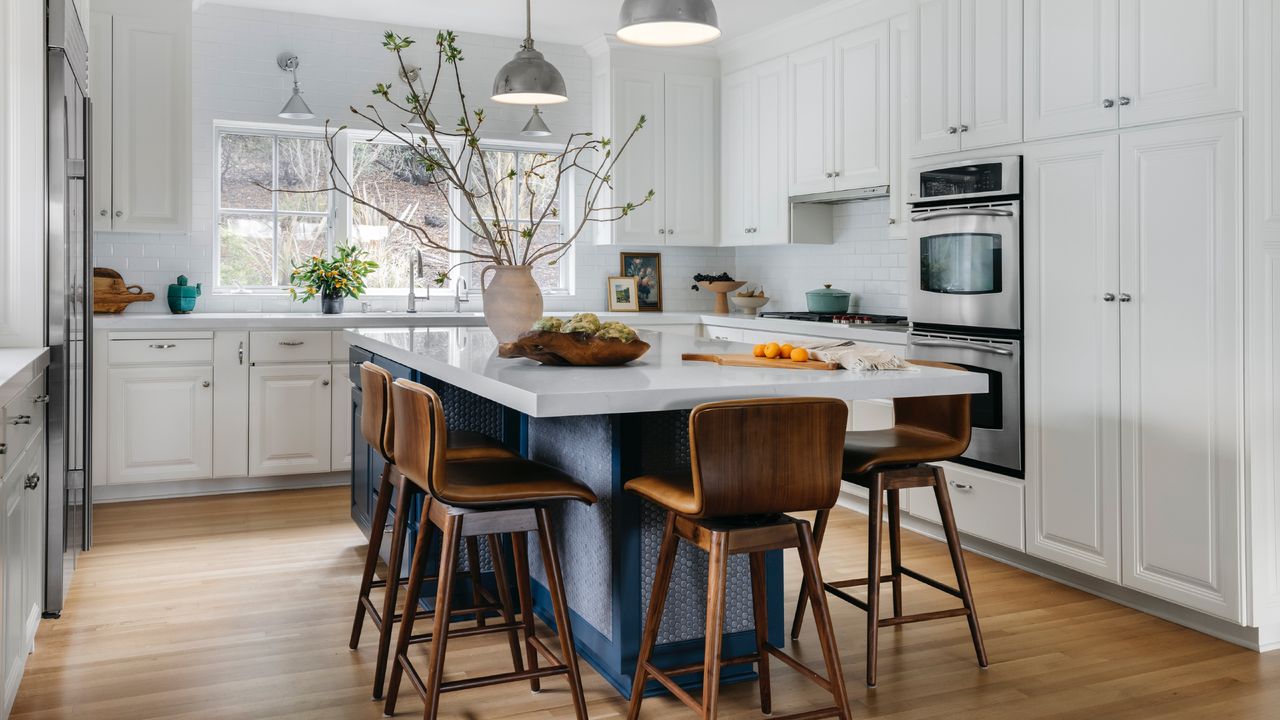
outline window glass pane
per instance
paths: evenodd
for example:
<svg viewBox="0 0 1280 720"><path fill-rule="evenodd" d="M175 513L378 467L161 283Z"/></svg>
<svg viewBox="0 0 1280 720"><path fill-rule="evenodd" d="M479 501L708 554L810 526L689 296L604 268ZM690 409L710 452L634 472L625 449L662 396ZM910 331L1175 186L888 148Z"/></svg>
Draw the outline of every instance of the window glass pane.
<svg viewBox="0 0 1280 720"><path fill-rule="evenodd" d="M553 255L536 263L533 270L534 279L543 291L560 291L567 290L564 269L567 265L567 255L560 257L555 265L549 264L558 257ZM560 223L543 222L533 240L535 251L551 243L561 242ZM467 273L469 287L479 288L479 275L486 262L469 266ZM483 242L481 239L474 242Z"/></svg>
<svg viewBox="0 0 1280 720"><path fill-rule="evenodd" d="M507 219L514 220L514 210L515 194L518 189L518 178L512 179L507 177L515 168L516 156L514 152L500 151L482 151L495 194L494 199ZM487 191L479 161L473 156L472 178L470 182L473 192L480 193ZM495 215L491 199L487 195L477 199L478 210L484 217L492 219Z"/></svg>
<svg viewBox="0 0 1280 720"><path fill-rule="evenodd" d="M309 257L327 254L328 232L328 216L308 216L282 215L278 217L279 259L276 284L287 286L293 265Z"/></svg>
<svg viewBox="0 0 1280 720"><path fill-rule="evenodd" d="M219 252L218 285L223 286L268 286L273 284L272 273L272 261L274 249L274 240L271 215L254 215L225 213L220 216L219 229Z"/></svg>
<svg viewBox="0 0 1280 720"><path fill-rule="evenodd" d="M227 209L249 209L272 210L272 201L270 189L272 182L272 138L268 136L231 134L223 134L220 139L219 149L220 161L220 207Z"/></svg>
<svg viewBox="0 0 1280 720"><path fill-rule="evenodd" d="M323 140L302 138L282 137L278 141L278 167L277 171L278 189L290 191L315 190L330 186L331 180L329 176L330 160L328 150ZM328 212L329 192L309 193L283 192L277 194L277 208L282 211L315 212Z"/></svg>
<svg viewBox="0 0 1280 720"><path fill-rule="evenodd" d="M352 146L351 186L356 195L380 208L427 230L432 240L447 246L449 242L451 216L446 195L434 186L417 153L403 145L360 142ZM353 203L349 241L368 251L370 258L381 266L367 281L369 288L395 289L407 288L414 251L420 249L423 254L425 280L429 281L448 267L448 253L422 244L414 234L369 208Z"/></svg>
<svg viewBox="0 0 1280 720"><path fill-rule="evenodd" d="M558 165L549 153L521 153L520 158L520 190L519 205L520 219L526 221L537 220L550 203L551 212L547 214L548 219L559 216L559 196L557 191ZM532 214L529 210L532 199Z"/></svg>

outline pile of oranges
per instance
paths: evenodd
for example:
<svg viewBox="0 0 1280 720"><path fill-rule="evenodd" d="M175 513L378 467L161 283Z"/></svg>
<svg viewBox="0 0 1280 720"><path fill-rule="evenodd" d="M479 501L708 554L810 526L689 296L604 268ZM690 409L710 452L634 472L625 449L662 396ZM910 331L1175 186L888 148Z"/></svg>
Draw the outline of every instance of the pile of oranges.
<svg viewBox="0 0 1280 720"><path fill-rule="evenodd" d="M794 362L806 362L810 359L808 350L802 347L794 347L788 343L769 342L769 343L755 345L753 349L753 356L781 360L789 359Z"/></svg>

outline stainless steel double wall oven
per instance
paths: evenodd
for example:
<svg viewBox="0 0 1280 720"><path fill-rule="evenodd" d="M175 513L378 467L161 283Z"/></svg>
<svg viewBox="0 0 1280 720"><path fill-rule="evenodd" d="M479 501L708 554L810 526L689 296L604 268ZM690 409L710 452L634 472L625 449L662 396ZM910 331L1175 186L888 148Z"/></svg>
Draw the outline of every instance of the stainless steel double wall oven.
<svg viewBox="0 0 1280 720"><path fill-rule="evenodd" d="M972 399L972 442L962 461L972 465L1019 476L1023 470L1021 157L1008 156L952 162L913 169L909 176L910 305L913 324L908 351L910 357L951 363L988 376L990 391Z"/></svg>

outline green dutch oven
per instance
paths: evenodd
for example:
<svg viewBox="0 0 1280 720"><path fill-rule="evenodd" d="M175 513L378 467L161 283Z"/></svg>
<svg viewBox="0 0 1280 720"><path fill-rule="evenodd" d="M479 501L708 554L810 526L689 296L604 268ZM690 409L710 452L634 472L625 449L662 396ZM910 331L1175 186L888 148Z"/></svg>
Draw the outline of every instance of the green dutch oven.
<svg viewBox="0 0 1280 720"><path fill-rule="evenodd" d="M197 299L201 294L201 284L197 283L194 287L189 285L189 279L184 275L177 278L177 283L168 285L167 299L170 310L175 314L189 314L195 309Z"/></svg>
<svg viewBox="0 0 1280 720"><path fill-rule="evenodd" d="M822 288L806 292L807 310L811 313L837 314L849 312L851 295L848 291L833 288L829 283Z"/></svg>

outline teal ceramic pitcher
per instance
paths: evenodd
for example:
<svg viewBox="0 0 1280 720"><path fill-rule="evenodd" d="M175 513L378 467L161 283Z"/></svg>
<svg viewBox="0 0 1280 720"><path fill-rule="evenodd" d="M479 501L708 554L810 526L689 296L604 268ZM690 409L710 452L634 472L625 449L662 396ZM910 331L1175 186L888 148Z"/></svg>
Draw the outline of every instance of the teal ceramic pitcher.
<svg viewBox="0 0 1280 720"><path fill-rule="evenodd" d="M195 309L197 299L201 294L201 284L197 283L194 287L190 286L188 278L184 275L178 277L176 283L168 286L167 300L171 312L175 314L189 314Z"/></svg>

